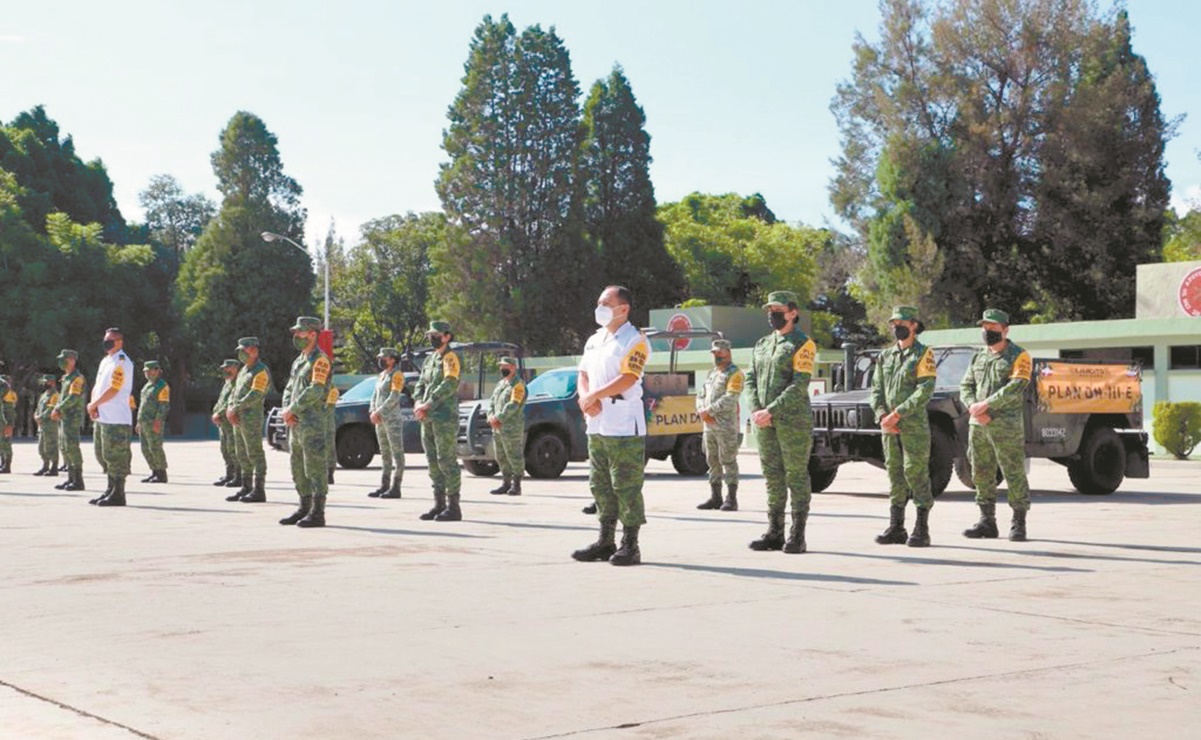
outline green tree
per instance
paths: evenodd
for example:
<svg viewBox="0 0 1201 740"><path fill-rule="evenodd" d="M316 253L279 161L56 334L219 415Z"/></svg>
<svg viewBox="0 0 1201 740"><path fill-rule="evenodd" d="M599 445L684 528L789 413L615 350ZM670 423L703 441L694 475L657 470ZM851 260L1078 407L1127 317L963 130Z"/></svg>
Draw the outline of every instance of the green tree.
<svg viewBox="0 0 1201 740"><path fill-rule="evenodd" d="M1166 217L1163 251L1163 257L1165 262L1175 262L1201 260L1201 209L1194 208L1182 216L1177 216L1174 210L1170 210Z"/></svg>
<svg viewBox="0 0 1201 740"><path fill-rule="evenodd" d="M202 194L188 195L176 179L167 173L153 176L146 189L139 194L139 201L145 212L146 223L151 241L172 251L177 260L181 260L184 254L195 242L216 212L216 205Z"/></svg>
<svg viewBox="0 0 1201 740"><path fill-rule="evenodd" d="M436 188L450 223L465 234L469 248L462 252L454 241L438 244L430 256L435 269L435 306L430 313L454 322L463 338L488 337L519 342L537 352L575 350L590 331L591 317L579 297L589 292L592 258L582 234L582 186L577 175L582 135L578 107L579 88L572 75L569 54L557 34L534 25L518 35L506 15L496 21L486 15L471 43L461 90L450 107L442 144L450 160L442 165Z"/></svg>
<svg viewBox="0 0 1201 740"><path fill-rule="evenodd" d="M280 239L267 244L261 237L262 231L276 232L303 244L304 209L298 204L303 189L284 173L276 138L256 115L238 111L221 134L219 149L211 156L223 200L219 211L184 257L176 285L176 298L191 356L208 367L231 355L239 336L259 336L262 354L277 379L285 376L295 353L287 330L298 315L310 312L314 281L313 263L307 254Z"/></svg>
<svg viewBox="0 0 1201 740"><path fill-rule="evenodd" d="M632 320L639 325L646 325L650 308L676 305L684 295L684 283L681 271L664 246L663 226L656 217L656 203L650 176L650 137L645 130L645 117L621 68L615 67L607 79L595 82L584 106L583 117L585 135L581 165L587 195L585 203L586 233L599 260L598 279L592 287L595 294L607 284L621 284L631 289L636 301Z"/></svg>

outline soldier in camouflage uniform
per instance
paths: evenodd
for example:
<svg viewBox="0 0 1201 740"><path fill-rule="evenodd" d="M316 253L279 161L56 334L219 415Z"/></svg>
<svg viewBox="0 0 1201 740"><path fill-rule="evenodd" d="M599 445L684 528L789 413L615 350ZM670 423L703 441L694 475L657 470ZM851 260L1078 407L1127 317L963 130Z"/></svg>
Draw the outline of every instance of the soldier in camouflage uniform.
<svg viewBox="0 0 1201 740"><path fill-rule="evenodd" d="M224 380L216 402L213 406L211 420L218 427L221 453L225 464L225 474L214 482L214 486L236 487L240 488L242 484L236 448L235 431L226 414L241 364L237 359L227 359L220 365Z"/></svg>
<svg viewBox="0 0 1201 740"><path fill-rule="evenodd" d="M12 442L17 417L16 406L19 397L12 385L12 379L8 376L3 374L0 378L0 474L10 474L13 453Z"/></svg>
<svg viewBox="0 0 1201 740"><path fill-rule="evenodd" d="M970 410L969 455L981 518L974 526L964 531L965 536L971 538L996 538L999 534L995 517L997 486L996 474L998 465L1008 485L1008 500L1013 512L1009 540L1026 541L1026 517L1030 504L1029 491L1025 468L1024 393L1031 380L1032 361L1028 352L1008 340L1009 315L1000 309L985 309L981 322L985 346L976 352L960 386L961 401Z"/></svg>
<svg viewBox="0 0 1201 740"><path fill-rule="evenodd" d="M237 351L242 367L239 371L225 413L234 430L235 446L241 477L241 488L225 499L229 501L240 501L250 503L266 501L265 490L266 458L263 449L264 400L272 385L270 371L259 355L259 341L257 337L239 338Z"/></svg>
<svg viewBox="0 0 1201 740"><path fill-rule="evenodd" d="M723 339L714 339L711 346L715 367L710 370L696 397L696 409L704 424L703 438L709 470L710 498L696 507L702 510L719 509L725 511L737 511L739 424L739 399L745 384L745 373L732 363L730 341ZM727 486L726 500L722 500L722 480Z"/></svg>
<svg viewBox="0 0 1201 740"><path fill-rule="evenodd" d="M490 400L490 410L486 419L493 430L493 441L497 459L503 479L499 487L489 492L495 495L507 494L514 496L521 495L522 480L525 464L524 456L525 434L524 410L526 398L526 385L517 373L518 363L516 357L501 357L498 365L502 378L497 384Z"/></svg>
<svg viewBox="0 0 1201 740"><path fill-rule="evenodd" d="M419 517L424 520L457 521L462 519L460 503L461 473L457 460L456 447L458 428L458 392L461 370L461 361L457 353L449 348L453 334L451 325L444 321L431 321L427 335L434 350L425 358L418 381L414 388L414 415L422 426L422 440L428 463L435 501L434 507Z"/></svg>
<svg viewBox="0 0 1201 740"><path fill-rule="evenodd" d="M59 422L51 418L53 410L58 401L57 377L47 374L40 377L40 381L44 390L40 396L35 413L35 420L38 429L39 453L43 463L43 467L32 475L38 476L57 476L59 468Z"/></svg>
<svg viewBox="0 0 1201 740"><path fill-rule="evenodd" d="M895 307L889 323L895 343L880 353L872 380L871 403L876 421L881 426L884 457L890 484L890 526L875 539L878 544L907 544L911 547L924 547L930 544L928 517L933 504L929 467L931 432L926 409L935 387L936 366L933 350L916 340L925 327L916 308L908 306ZM910 538L904 526L906 504L909 498L913 499L916 509L916 522Z"/></svg>
<svg viewBox="0 0 1201 740"><path fill-rule="evenodd" d="M85 407L84 395L86 388L86 382L77 367L77 352L71 349L62 349L57 357L58 365L64 374L60 383L59 399L50 417L60 423L60 447L64 465L67 471L67 480L54 487L61 490L84 490L82 471L83 458L80 446L80 433L83 423Z"/></svg>
<svg viewBox="0 0 1201 740"><path fill-rule="evenodd" d="M769 527L761 538L748 544L751 549L761 551L782 550L787 553L802 553L806 551L805 532L811 496L808 462L812 445L812 419L808 388L816 357L816 344L798 327L799 315L796 293L788 291L771 292L764 306L773 332L758 341L753 349L751 366L746 374L746 387L751 409L751 420L756 429L761 466L766 483ZM790 490L792 498L792 522L787 541L784 536L784 511Z"/></svg>
<svg viewBox="0 0 1201 740"><path fill-rule="evenodd" d="M141 450L151 470L151 474L140 482L147 483L168 483L167 462L163 446L163 439L166 422L170 407L170 387L162 377L161 366L156 360L145 361L143 371L146 381L141 391L136 425L134 431L139 437Z"/></svg>
<svg viewBox="0 0 1201 740"><path fill-rule="evenodd" d="M593 313L599 329L587 340L578 373L579 407L585 415L589 457L589 485L597 507L600 532L596 542L571 554L573 558L582 562L606 560L617 567L641 564L639 533L646 520L643 492L645 454L646 418L643 402L643 374L652 352L646 337L628 320L633 300L629 289L619 286L608 286L599 297ZM614 543L617 519L623 527L620 549Z"/></svg>
<svg viewBox="0 0 1201 740"><path fill-rule="evenodd" d="M294 346L300 351L292 365L290 375L281 403L283 420L288 427L290 457L293 480L300 498L300 505L294 513L280 520L280 525L295 525L302 528L325 527L324 509L328 490L327 417L330 411L327 401L333 382L331 359L316 345L321 324L316 317L299 317L292 329Z"/></svg>
<svg viewBox="0 0 1201 740"><path fill-rule="evenodd" d="M331 383L326 399L326 441L327 463L327 484L332 485L334 481L334 472L337 464L336 443L336 416L335 411L337 402L340 396L340 391L332 384L332 370L331 372Z"/></svg>
<svg viewBox="0 0 1201 740"><path fill-rule="evenodd" d="M370 421L374 425L382 460L383 469L380 487L367 495L371 497L401 499L401 485L405 470L405 457L403 435L404 425L400 402L405 390L405 377L398 364L400 356L397 350L391 347L381 347L377 355L377 364L380 370L369 408Z"/></svg>

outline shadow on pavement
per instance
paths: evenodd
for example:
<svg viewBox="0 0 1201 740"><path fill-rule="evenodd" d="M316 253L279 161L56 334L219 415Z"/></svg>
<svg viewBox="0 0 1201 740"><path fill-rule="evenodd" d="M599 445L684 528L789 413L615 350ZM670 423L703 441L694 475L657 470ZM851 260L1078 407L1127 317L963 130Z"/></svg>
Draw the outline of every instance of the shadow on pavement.
<svg viewBox="0 0 1201 740"><path fill-rule="evenodd" d="M80 498L85 499L89 497L85 495L70 493L39 493L29 492L1 491L0 496L27 497L35 498L52 497Z"/></svg>
<svg viewBox="0 0 1201 740"><path fill-rule="evenodd" d="M525 522L515 522L493 521L472 520L473 524L519 528L560 530L574 530L591 532L595 530L596 526L561 525L555 524L544 524Z"/></svg>
<svg viewBox="0 0 1201 740"><path fill-rule="evenodd" d="M675 569L693 572L701 572L752 578L838 583L845 583L863 585L913 586L918 585L914 582L843 576L829 574L783 571L755 568L664 563L643 563L643 567Z"/></svg>
<svg viewBox="0 0 1201 740"><path fill-rule="evenodd" d="M980 561L963 561L929 557L919 557L895 555L876 555L854 552L821 551L825 554L836 556L877 560L885 560L901 563L940 565L956 567L1027 570L1048 572L1067 573L1072 572L1089 573L1096 572L1092 569L1078 568L1063 566L1040 566L998 562ZM969 548L953 546L939 546L938 549L953 550L975 550L984 548ZM907 548L902 552L913 553L913 549ZM996 555L996 550L985 550ZM1037 553L1044 556L1048 553Z"/></svg>
<svg viewBox="0 0 1201 740"><path fill-rule="evenodd" d="M127 504L126 508L132 509L174 512L190 512L235 514L250 513L253 509L217 509L193 507L176 507L152 505ZM132 495L141 495L136 492Z"/></svg>
<svg viewBox="0 0 1201 740"><path fill-rule="evenodd" d="M393 535L461 538L478 539L490 539L490 537L483 535L466 534L447 531L431 531L409 530L363 527L340 525L326 525L326 529L357 531L379 534Z"/></svg>
<svg viewBox="0 0 1201 740"><path fill-rule="evenodd" d="M1003 552L1038 557L1080 560L1091 560L1117 562L1136 562L1169 565L1201 565L1201 562L1190 560L1173 560L1149 558L1127 557L1109 555L1057 552L1045 550L1032 550L1024 546L1020 546ZM943 549L970 550L997 554L998 550L986 548L960 546L947 546ZM1031 538L1029 543L1054 542L1050 540L1039 540ZM1087 547L1091 543L1079 543Z"/></svg>
<svg viewBox="0 0 1201 740"><path fill-rule="evenodd" d="M1180 547L1153 545L1141 545L1101 542L1067 541L1063 540L1043 539L1039 538L1038 542L1108 548L1136 550L1136 551L1169 552L1196 554L1201 554L1201 548L1189 547Z"/></svg>

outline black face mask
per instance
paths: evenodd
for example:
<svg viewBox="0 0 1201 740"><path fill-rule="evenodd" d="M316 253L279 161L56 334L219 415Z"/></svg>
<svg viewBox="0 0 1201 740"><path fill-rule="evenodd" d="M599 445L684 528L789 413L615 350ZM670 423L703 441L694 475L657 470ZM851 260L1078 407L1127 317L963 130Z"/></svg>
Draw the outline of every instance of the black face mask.
<svg viewBox="0 0 1201 740"><path fill-rule="evenodd" d="M105 339L103 342L103 348L106 353L110 351L116 344L115 340L109 339Z"/></svg>
<svg viewBox="0 0 1201 740"><path fill-rule="evenodd" d="M387 358L379 357L381 358L377 358L377 363L378 367L382 370L387 370L388 368Z"/></svg>
<svg viewBox="0 0 1201 740"><path fill-rule="evenodd" d="M983 338L986 345L992 346L1000 343L1004 338L1001 332L989 330L985 330L983 333Z"/></svg>
<svg viewBox="0 0 1201 740"><path fill-rule="evenodd" d="M910 329L906 326L898 325L893 327L893 334L896 339L900 341L903 341L909 338L910 334Z"/></svg>
<svg viewBox="0 0 1201 740"><path fill-rule="evenodd" d="M502 377L507 378L512 374L512 371L508 369L501 369L500 373Z"/></svg>
<svg viewBox="0 0 1201 740"><path fill-rule="evenodd" d="M779 330L785 327L789 322L784 311L771 311L768 315L769 324L773 330Z"/></svg>
<svg viewBox="0 0 1201 740"><path fill-rule="evenodd" d="M434 335L429 338L430 347L435 350L439 349L443 346L444 342L444 337L439 335Z"/></svg>

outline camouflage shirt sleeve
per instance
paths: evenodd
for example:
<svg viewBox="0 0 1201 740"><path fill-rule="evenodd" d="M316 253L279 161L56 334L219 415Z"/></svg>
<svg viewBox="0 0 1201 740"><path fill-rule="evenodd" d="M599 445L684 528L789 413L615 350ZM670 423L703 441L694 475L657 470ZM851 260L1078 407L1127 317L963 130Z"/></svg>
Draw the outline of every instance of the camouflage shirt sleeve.
<svg viewBox="0 0 1201 740"><path fill-rule="evenodd" d="M914 369L916 383L913 391L902 401L898 404L895 410L902 418L920 415L925 416L927 407L934 391L936 379L936 365L932 348L926 347L923 351Z"/></svg>
<svg viewBox="0 0 1201 740"><path fill-rule="evenodd" d="M516 423L524 418L524 407L526 396L526 387L522 381L518 380L513 382L503 395L499 411L494 408L494 415L504 424Z"/></svg>
<svg viewBox="0 0 1201 740"><path fill-rule="evenodd" d="M1032 371L1032 361L1028 352L1022 350L1017 353L1013 360L1008 381L992 394L984 400L988 403L990 410L1004 411L1019 406L1022 402L1026 389L1030 382Z"/></svg>
<svg viewBox="0 0 1201 740"><path fill-rule="evenodd" d="M708 407L708 412L714 416L723 416L734 412L745 383L745 373L740 369L736 369L727 376L725 386L715 399L711 400Z"/></svg>
<svg viewBox="0 0 1201 740"><path fill-rule="evenodd" d="M766 409L774 415L780 412L798 415L802 413L804 403L808 398L808 383L813 371L816 354L816 344L806 337L793 353L791 360L792 373L788 383L774 400L767 405Z"/></svg>
<svg viewBox="0 0 1201 740"><path fill-rule="evenodd" d="M456 402L461 372L461 362L459 356L449 349L441 358L443 369L443 378L437 385L428 391L427 402L431 409L436 408L448 403L452 404Z"/></svg>
<svg viewBox="0 0 1201 740"><path fill-rule="evenodd" d="M965 407L969 407L977 402L976 393L976 384L974 370L978 353L971 360L960 385L960 400Z"/></svg>
<svg viewBox="0 0 1201 740"><path fill-rule="evenodd" d="M886 382L884 376L885 372L884 367L887 355L883 351L877 358L873 369L870 393L870 403L876 423L879 424L883 417L889 413L886 402L884 386ZM854 371L851 369L844 369L844 373Z"/></svg>
<svg viewBox="0 0 1201 740"><path fill-rule="evenodd" d="M390 384L384 398L376 410L381 413L391 413L400 407L400 403L405 387L405 379L402 371L397 370L390 376Z"/></svg>

